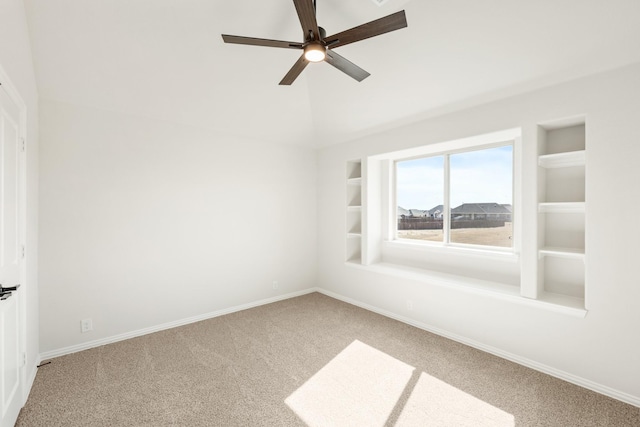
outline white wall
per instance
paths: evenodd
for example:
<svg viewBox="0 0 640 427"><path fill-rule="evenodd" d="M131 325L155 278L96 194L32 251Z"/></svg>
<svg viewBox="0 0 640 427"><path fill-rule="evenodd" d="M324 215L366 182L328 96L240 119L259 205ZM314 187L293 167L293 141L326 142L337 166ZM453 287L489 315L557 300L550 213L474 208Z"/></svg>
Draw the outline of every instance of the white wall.
<svg viewBox="0 0 640 427"><path fill-rule="evenodd" d="M26 280L21 289L26 305L26 370L27 380L31 381L34 377L39 353L38 340L38 195L38 96L34 74L30 44L23 2L19 0L5 0L0 3L0 65L22 97L27 109L26 150L26 200L27 210L25 242L26 250L25 262Z"/></svg>
<svg viewBox="0 0 640 427"><path fill-rule="evenodd" d="M41 350L45 353L58 350L313 287L316 273L316 153L309 149L251 141L176 124L45 100L40 103L40 123L42 131L40 182ZM80 333L80 319L93 318L93 332ZM279 289L272 289L273 280L279 281Z"/></svg>
<svg viewBox="0 0 640 427"><path fill-rule="evenodd" d="M637 248L640 237L637 213L640 209L637 186L640 181L640 64L631 66L440 117L425 120L320 151L318 161L318 195L319 241L318 286L343 297L490 349L633 403L640 406L640 282L637 269ZM375 154L522 126L529 138L523 138L523 152L532 153L533 136L537 123L584 114L587 121L587 224L586 239L587 255L586 278L591 309L583 319L454 289L381 274L345 265L345 161ZM408 311L405 304L406 299L413 299L414 311ZM524 209L535 209L535 204L526 202ZM526 200L535 200L535 195L524 194Z"/></svg>

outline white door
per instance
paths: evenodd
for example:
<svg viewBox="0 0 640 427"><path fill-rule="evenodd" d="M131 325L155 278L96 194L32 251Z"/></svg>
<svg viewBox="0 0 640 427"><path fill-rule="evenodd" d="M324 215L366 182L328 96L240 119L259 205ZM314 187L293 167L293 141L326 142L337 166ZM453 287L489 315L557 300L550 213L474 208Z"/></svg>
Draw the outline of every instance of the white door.
<svg viewBox="0 0 640 427"><path fill-rule="evenodd" d="M0 284L5 288L17 286L20 277L21 247L19 219L22 214L20 203L21 182L19 178L21 174L21 139L19 131L19 109L11 100L2 85L0 85ZM0 296L0 427L10 427L14 425L22 405L20 341L20 307L21 289Z"/></svg>

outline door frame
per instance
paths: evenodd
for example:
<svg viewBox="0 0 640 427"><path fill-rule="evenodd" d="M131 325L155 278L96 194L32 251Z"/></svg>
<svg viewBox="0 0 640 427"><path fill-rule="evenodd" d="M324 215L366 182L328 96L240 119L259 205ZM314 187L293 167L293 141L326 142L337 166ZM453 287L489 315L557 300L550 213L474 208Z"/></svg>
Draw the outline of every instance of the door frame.
<svg viewBox="0 0 640 427"><path fill-rule="evenodd" d="M17 179L19 180L18 191L18 206L19 238L21 251L19 268L20 292L18 300L19 332L19 354L21 358L21 366L19 371L21 395L21 407L25 404L29 394L33 378L27 383L27 363L26 344L27 306L26 302L30 287L27 281L26 267L28 259L26 245L27 200L26 184L27 154L28 150L27 137L27 107L23 99L0 62L0 84L10 98L19 109L18 125L19 137L22 141L23 148L20 152L19 171Z"/></svg>

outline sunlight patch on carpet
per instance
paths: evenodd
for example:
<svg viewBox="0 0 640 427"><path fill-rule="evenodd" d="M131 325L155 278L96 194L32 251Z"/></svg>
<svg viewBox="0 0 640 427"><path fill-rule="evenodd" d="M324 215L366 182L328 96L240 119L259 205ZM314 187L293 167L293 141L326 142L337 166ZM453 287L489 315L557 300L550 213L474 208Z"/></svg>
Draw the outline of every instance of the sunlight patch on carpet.
<svg viewBox="0 0 640 427"><path fill-rule="evenodd" d="M384 425L410 379L415 368L359 341L355 340L319 371L285 400L287 405L310 427L343 426L355 427L359 426L374 427Z"/></svg>
<svg viewBox="0 0 640 427"><path fill-rule="evenodd" d="M446 383L425 373L421 373L420 377L403 409L396 423L396 427L432 426L483 427L511 427L515 426L514 416L497 408Z"/></svg>

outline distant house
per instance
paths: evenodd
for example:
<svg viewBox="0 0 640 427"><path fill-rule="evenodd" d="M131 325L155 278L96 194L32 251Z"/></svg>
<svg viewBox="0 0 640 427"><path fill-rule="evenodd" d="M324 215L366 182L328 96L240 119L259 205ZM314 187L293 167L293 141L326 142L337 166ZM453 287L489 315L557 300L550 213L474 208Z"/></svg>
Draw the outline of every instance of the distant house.
<svg viewBox="0 0 640 427"><path fill-rule="evenodd" d="M465 203L451 210L452 216L455 220L480 220L487 219L511 221L512 205L508 204L500 204L493 202L488 203ZM406 209L400 206L397 207L397 217L402 219L415 218L421 218L442 219L444 215L444 209L443 205L438 205L428 210L414 209Z"/></svg>
<svg viewBox="0 0 640 427"><path fill-rule="evenodd" d="M452 218L455 220L500 220L511 221L511 216L512 212L511 205L492 202L490 203L465 203L457 207L452 209Z"/></svg>
<svg viewBox="0 0 640 427"><path fill-rule="evenodd" d="M397 210L397 214L398 218L413 218L428 217L429 215L429 211L425 210L415 209L406 209L399 206L398 206Z"/></svg>
<svg viewBox="0 0 640 427"><path fill-rule="evenodd" d="M427 211L430 218L438 219L442 219L444 213L444 209L443 205L439 205Z"/></svg>

